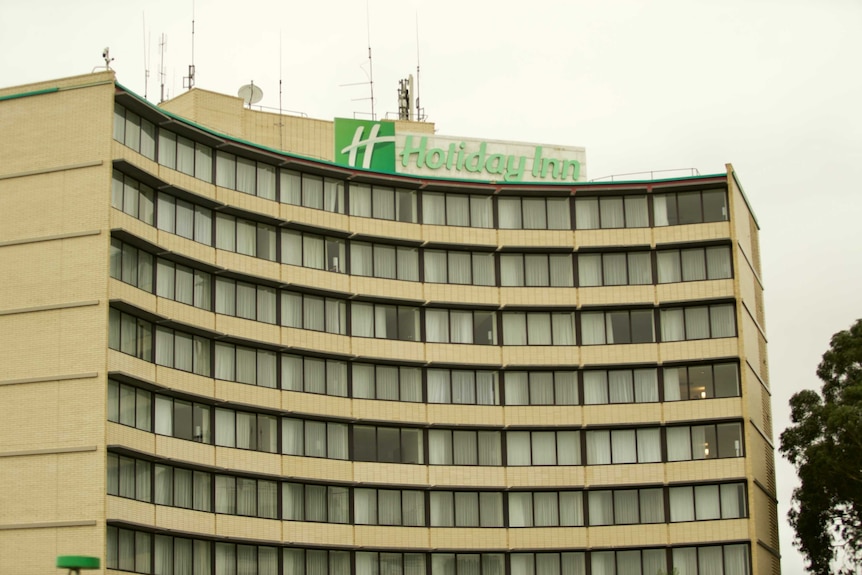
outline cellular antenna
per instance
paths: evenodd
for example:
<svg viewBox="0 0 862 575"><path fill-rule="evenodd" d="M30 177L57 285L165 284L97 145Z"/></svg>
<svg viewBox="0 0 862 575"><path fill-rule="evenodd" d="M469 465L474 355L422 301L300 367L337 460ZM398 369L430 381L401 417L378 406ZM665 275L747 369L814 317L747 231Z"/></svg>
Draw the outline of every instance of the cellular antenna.
<svg viewBox="0 0 862 575"><path fill-rule="evenodd" d="M147 34L145 19L145 12L142 12L143 35L144 55L144 99L147 99L148 89L148 81L150 72L149 69L149 44Z"/></svg>
<svg viewBox="0 0 862 575"><path fill-rule="evenodd" d="M415 97L416 117L416 121L423 122L426 118L424 111L420 104L420 95L419 88L420 70L419 47L419 30L418 9L416 15L416 48L417 62L415 84Z"/></svg>
<svg viewBox="0 0 862 575"><path fill-rule="evenodd" d="M372 56L370 33L370 9L368 0L366 0L366 14L367 26L368 48L369 72L369 82L371 106L371 113L372 121L376 119L374 107L373 75Z"/></svg>
<svg viewBox="0 0 862 575"><path fill-rule="evenodd" d="M192 10L191 33L191 63L188 69L188 76L183 77L183 87L190 89L194 87L195 77L194 52L195 40L194 36L195 34L195 7L194 0L192 0Z"/></svg>
<svg viewBox="0 0 862 575"><path fill-rule="evenodd" d="M159 69L160 85L160 103L165 100L165 83L166 77L164 59L167 43L167 36L163 32L160 36L159 48L160 50L160 65Z"/></svg>

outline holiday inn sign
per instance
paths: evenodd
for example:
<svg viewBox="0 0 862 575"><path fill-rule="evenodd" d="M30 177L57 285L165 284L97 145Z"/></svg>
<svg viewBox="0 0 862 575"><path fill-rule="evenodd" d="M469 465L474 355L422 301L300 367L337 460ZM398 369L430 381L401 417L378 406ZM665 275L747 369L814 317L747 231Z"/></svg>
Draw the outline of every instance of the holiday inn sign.
<svg viewBox="0 0 862 575"><path fill-rule="evenodd" d="M586 178L584 148L575 148L489 140L482 140L423 134L396 133L395 122L335 118L335 164L386 173L483 181L512 182L537 182L555 183L582 181Z"/></svg>

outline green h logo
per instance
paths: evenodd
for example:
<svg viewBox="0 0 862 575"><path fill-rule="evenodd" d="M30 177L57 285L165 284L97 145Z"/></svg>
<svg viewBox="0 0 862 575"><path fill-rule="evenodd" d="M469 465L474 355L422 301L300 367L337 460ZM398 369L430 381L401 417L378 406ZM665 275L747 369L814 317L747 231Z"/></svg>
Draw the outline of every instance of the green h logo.
<svg viewBox="0 0 862 575"><path fill-rule="evenodd" d="M360 167L366 169L395 174L395 126L393 122L381 122L362 120L336 118L334 123L335 139L335 163L354 168Z"/></svg>

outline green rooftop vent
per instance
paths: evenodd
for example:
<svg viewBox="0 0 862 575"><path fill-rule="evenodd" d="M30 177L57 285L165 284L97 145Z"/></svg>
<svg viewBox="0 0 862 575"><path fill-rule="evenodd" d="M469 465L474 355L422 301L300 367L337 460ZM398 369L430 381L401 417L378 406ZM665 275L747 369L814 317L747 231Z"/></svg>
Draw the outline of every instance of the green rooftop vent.
<svg viewBox="0 0 862 575"><path fill-rule="evenodd" d="M56 562L56 567L69 569L69 574L75 573L79 575L82 569L86 570L99 569L100 565L100 559L96 557L82 556L58 556Z"/></svg>

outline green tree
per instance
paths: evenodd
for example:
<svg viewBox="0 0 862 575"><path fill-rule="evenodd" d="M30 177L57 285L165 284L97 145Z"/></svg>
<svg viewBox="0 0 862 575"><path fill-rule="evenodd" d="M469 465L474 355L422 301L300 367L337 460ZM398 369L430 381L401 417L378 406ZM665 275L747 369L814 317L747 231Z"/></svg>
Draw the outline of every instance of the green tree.
<svg viewBox="0 0 862 575"><path fill-rule="evenodd" d="M837 558L842 565L835 570L839 573L857 573L862 571L862 320L858 320L850 329L835 334L817 369L817 374L823 383L820 392L804 390L794 394L790 401L792 424L781 435L780 451L796 468L801 483L793 492L792 507L788 515L796 536L794 543L808 560L808 570L817 575L828 575Z"/></svg>

